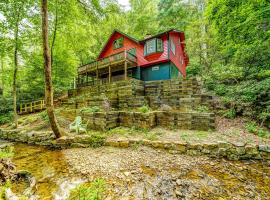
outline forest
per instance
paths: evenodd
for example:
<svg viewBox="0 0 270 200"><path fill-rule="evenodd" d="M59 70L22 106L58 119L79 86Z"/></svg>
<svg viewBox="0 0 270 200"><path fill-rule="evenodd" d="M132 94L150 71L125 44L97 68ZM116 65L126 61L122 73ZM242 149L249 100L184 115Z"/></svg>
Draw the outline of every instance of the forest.
<svg viewBox="0 0 270 200"><path fill-rule="evenodd" d="M169 199L173 200L182 199L268 199L270 194L270 0L0 0L0 199L15 200L23 199L86 200L117 199Z"/></svg>
<svg viewBox="0 0 270 200"><path fill-rule="evenodd" d="M209 1L203 0L189 1L167 0L130 0L130 8L126 9L115 0L95 0L91 1L83 0L51 0L49 4L49 38L51 50L53 82L55 95L70 88L76 75L78 66L94 60L113 30L117 29L141 39L147 34L153 34L170 29L176 29L186 32L186 44L190 61L187 71L188 77L199 76L203 79L208 89L221 97L227 109L223 114L231 118L241 115L247 116L269 127L270 111L270 47L270 6L268 0L251 0L245 1L225 0ZM0 57L1 71L1 86L2 91L0 109L2 123L12 119L12 91L14 80L16 85L17 103L24 101L39 99L44 96L44 88L41 29L40 3L36 1L24 0L2 0L0 10L0 39L1 53ZM18 71L14 76L16 68Z"/></svg>

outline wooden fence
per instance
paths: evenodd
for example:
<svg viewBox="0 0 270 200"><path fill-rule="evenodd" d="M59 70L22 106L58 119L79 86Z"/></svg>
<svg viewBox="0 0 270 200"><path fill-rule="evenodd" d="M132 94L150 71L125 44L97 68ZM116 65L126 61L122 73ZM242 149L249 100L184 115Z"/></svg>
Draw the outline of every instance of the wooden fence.
<svg viewBox="0 0 270 200"><path fill-rule="evenodd" d="M43 100L37 100L39 101L35 101L26 103L21 103L20 105L19 114L26 114L40 111L45 109L46 108L45 105L45 101Z"/></svg>

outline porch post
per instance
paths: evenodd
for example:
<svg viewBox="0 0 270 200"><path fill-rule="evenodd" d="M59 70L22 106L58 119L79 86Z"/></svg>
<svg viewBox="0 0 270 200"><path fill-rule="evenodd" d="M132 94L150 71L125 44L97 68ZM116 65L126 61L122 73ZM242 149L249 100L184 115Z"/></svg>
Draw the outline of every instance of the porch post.
<svg viewBox="0 0 270 200"><path fill-rule="evenodd" d="M124 79L127 80L127 61L125 61L124 66Z"/></svg>
<svg viewBox="0 0 270 200"><path fill-rule="evenodd" d="M96 78L98 83L99 74L98 71L98 65L96 61Z"/></svg>
<svg viewBox="0 0 270 200"><path fill-rule="evenodd" d="M125 49L124 55L125 59L124 64L124 80L127 80L127 59L126 61L127 55L126 51Z"/></svg>

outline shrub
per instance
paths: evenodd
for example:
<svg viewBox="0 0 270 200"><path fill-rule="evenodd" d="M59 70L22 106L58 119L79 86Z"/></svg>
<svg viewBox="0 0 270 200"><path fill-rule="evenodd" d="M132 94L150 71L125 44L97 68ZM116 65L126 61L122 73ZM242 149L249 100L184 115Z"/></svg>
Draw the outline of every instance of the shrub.
<svg viewBox="0 0 270 200"><path fill-rule="evenodd" d="M260 137L266 138L270 138L270 132L266 130L261 127L257 126L258 125L254 122L250 122L245 125L246 130L250 131L249 132L259 136Z"/></svg>
<svg viewBox="0 0 270 200"><path fill-rule="evenodd" d="M220 85L216 85L214 89L216 93L217 94L221 96L225 95L227 91L226 85L222 84L218 84Z"/></svg>
<svg viewBox="0 0 270 200"><path fill-rule="evenodd" d="M78 200L76 199L83 200L102 200L103 198L103 194L106 188L105 181L102 179L96 179L95 181L81 185L73 190L70 195L69 200Z"/></svg>
<svg viewBox="0 0 270 200"><path fill-rule="evenodd" d="M49 122L49 118L47 112L45 111L41 111L43 112L39 113L39 115L41 118L43 120L47 122Z"/></svg>
<svg viewBox="0 0 270 200"><path fill-rule="evenodd" d="M2 115L1 113L0 118L0 124L5 124L11 122L13 120L13 116L12 112L8 112L8 113Z"/></svg>
<svg viewBox="0 0 270 200"><path fill-rule="evenodd" d="M203 113L204 112L209 112L209 108L206 106L205 106L201 105L203 106L198 106L197 110L196 108L197 112Z"/></svg>
<svg viewBox="0 0 270 200"><path fill-rule="evenodd" d="M102 110L97 106L94 106L92 107L86 107L81 109L80 112L88 113L92 113L99 112Z"/></svg>
<svg viewBox="0 0 270 200"><path fill-rule="evenodd" d="M5 148L1 149L0 150L0 159L6 158L10 158L14 156L14 147L12 146L6 146Z"/></svg>
<svg viewBox="0 0 270 200"><path fill-rule="evenodd" d="M236 116L236 112L234 108L232 108L230 109L226 111L225 110L224 117L231 119L234 119Z"/></svg>
<svg viewBox="0 0 270 200"><path fill-rule="evenodd" d="M89 143L91 147L95 148L103 146L104 143L106 138L104 138L106 137L100 134L92 134L90 139Z"/></svg>
<svg viewBox="0 0 270 200"><path fill-rule="evenodd" d="M139 111L140 112L145 113L150 112L150 108L147 106L145 105L143 106L138 109Z"/></svg>

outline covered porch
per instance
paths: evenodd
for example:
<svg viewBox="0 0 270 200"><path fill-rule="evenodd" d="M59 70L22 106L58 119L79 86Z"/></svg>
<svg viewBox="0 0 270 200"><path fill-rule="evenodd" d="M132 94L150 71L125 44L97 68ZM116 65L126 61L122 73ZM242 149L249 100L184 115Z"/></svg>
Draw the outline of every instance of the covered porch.
<svg viewBox="0 0 270 200"><path fill-rule="evenodd" d="M94 61L85 65L79 67L78 70L77 87L81 87L91 85L103 83L109 83L122 80L128 80L130 76L131 78L132 76L132 69L133 69L138 66L137 65L137 57L129 52L125 51L122 51L122 52L115 54L100 60Z"/></svg>

